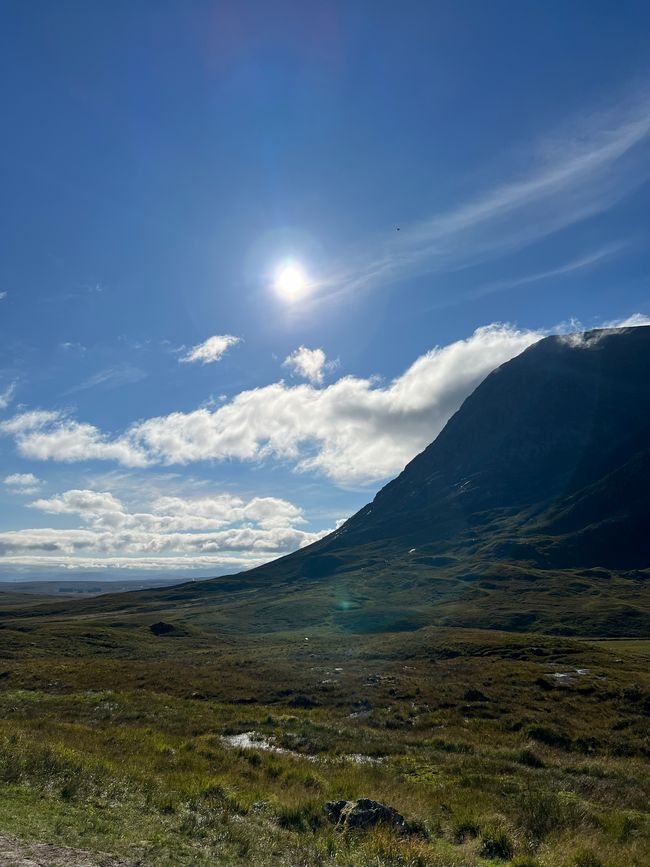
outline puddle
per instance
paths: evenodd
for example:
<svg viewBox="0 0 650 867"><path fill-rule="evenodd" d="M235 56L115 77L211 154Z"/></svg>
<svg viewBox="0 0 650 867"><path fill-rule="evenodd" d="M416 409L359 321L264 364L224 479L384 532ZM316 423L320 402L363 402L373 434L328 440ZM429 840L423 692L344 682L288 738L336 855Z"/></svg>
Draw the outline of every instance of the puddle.
<svg viewBox="0 0 650 867"><path fill-rule="evenodd" d="M357 764L381 764L383 760L379 757L372 757L367 755L359 754L350 754L345 756L344 755L344 760L350 761Z"/></svg>
<svg viewBox="0 0 650 867"><path fill-rule="evenodd" d="M222 736L222 740L234 747L244 749L258 749L267 751L282 752L287 751L275 746L253 731L227 736Z"/></svg>
<svg viewBox="0 0 650 867"><path fill-rule="evenodd" d="M253 749L281 754L312 762L327 763L340 763L351 762L357 764L380 764L383 759L362 754L351 754L342 756L335 759L322 758L318 756L306 754L278 746L254 731L250 731L234 735L222 736L222 740L228 745L238 749Z"/></svg>
<svg viewBox="0 0 650 867"><path fill-rule="evenodd" d="M584 668L579 668L568 672L554 672L549 675L561 682L570 682L575 681L576 677L583 676L590 674L590 669Z"/></svg>

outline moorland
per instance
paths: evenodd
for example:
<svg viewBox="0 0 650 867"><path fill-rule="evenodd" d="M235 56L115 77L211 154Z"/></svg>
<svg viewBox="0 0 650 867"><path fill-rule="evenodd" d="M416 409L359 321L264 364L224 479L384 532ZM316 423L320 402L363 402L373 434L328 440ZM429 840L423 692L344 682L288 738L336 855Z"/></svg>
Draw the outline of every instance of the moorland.
<svg viewBox="0 0 650 867"><path fill-rule="evenodd" d="M110 853L129 865L277 865L281 867L480 867L643 867L650 862L650 750L647 721L650 711L650 553L646 503L650 474L650 327L546 339L487 377L434 442L340 530L307 548L248 573L164 588L77 599L0 594L0 833ZM324 809L328 801L376 799L403 814L408 828L385 823L358 830L333 825Z"/></svg>

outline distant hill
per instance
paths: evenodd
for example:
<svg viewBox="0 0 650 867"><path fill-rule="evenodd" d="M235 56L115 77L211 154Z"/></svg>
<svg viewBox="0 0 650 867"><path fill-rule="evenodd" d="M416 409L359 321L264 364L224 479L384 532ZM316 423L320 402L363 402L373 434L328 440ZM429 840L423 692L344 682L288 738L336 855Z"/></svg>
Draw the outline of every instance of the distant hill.
<svg viewBox="0 0 650 867"><path fill-rule="evenodd" d="M273 630L322 627L361 632L411 630L430 624L579 634L650 635L650 326L545 338L493 372L472 393L434 441L340 529L307 548L240 575L81 603L91 610L174 609L178 617L235 630Z"/></svg>

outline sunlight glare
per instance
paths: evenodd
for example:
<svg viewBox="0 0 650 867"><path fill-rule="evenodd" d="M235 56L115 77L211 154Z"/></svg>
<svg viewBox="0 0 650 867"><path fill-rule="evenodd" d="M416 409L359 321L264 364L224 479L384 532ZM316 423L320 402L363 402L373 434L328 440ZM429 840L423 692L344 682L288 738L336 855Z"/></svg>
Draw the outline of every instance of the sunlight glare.
<svg viewBox="0 0 650 867"><path fill-rule="evenodd" d="M298 263L291 262L284 264L278 268L274 283L274 287L276 291L285 301L294 302L303 296L308 291L308 281L305 273L302 267Z"/></svg>

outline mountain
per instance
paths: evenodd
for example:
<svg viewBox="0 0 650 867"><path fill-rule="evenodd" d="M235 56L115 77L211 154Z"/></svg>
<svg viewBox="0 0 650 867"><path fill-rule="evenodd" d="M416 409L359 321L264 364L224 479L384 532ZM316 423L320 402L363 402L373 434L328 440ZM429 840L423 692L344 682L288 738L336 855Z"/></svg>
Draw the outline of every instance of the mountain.
<svg viewBox="0 0 650 867"><path fill-rule="evenodd" d="M650 566L650 523L647 512L647 498L650 487L650 326L545 338L490 374L452 417L438 438L346 525L336 542L357 543L367 539L402 540L405 547L481 536L490 545L489 533L508 538L509 558L530 559L552 566L601 566L628 569Z"/></svg>
<svg viewBox="0 0 650 867"><path fill-rule="evenodd" d="M185 626L197 623L238 631L326 627L355 633L409 630L431 625L547 631L568 634L647 635L650 630L650 523L647 498L650 487L650 326L546 337L489 375L470 395L434 441L340 529L311 546L246 573L162 589L75 603L75 611L172 610Z"/></svg>
<svg viewBox="0 0 650 867"><path fill-rule="evenodd" d="M545 338L490 374L465 401L436 439L339 530L312 546L254 571L299 570L306 578L340 571L353 550L371 543L394 553L433 547L439 552L480 547L499 559L534 562L548 567L599 567L628 570L650 567L650 521L646 510L650 484L650 327L600 330Z"/></svg>
<svg viewBox="0 0 650 867"><path fill-rule="evenodd" d="M650 521L647 510L650 487L650 326L547 337L490 374L472 393L433 442L340 529L314 545L248 573L248 581L286 580L342 582L363 592L367 604L376 609L379 593L391 598L395 588L413 586L414 602L419 594L430 611L415 618L416 624L442 615L454 608L453 625L542 626L566 631L588 631L592 628L631 634L648 627L648 569L650 565ZM515 596L501 617L497 611L511 592ZM481 615L480 601L489 609ZM448 592L435 593L449 583Z"/></svg>

